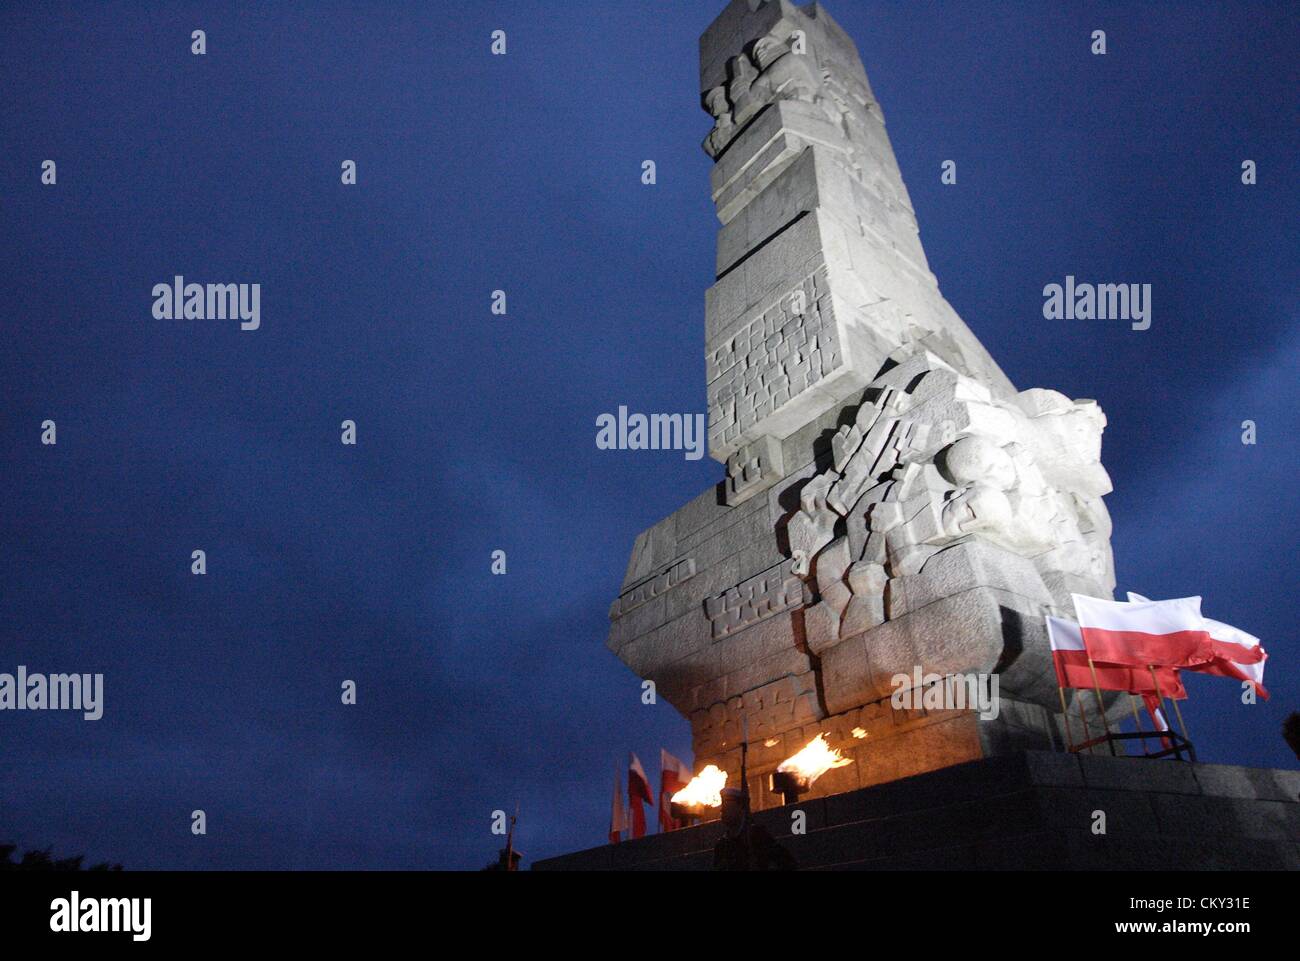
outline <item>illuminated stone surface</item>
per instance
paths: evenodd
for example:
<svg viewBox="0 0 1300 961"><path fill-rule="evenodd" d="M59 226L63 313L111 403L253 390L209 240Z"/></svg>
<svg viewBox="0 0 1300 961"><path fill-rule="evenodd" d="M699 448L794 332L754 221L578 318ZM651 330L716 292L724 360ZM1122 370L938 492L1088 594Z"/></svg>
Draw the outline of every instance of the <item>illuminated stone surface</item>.
<svg viewBox="0 0 1300 961"><path fill-rule="evenodd" d="M966 763L877 786L763 811L755 817L795 859L799 869L882 870L1300 870L1300 803L1300 772L1056 753L1030 752ZM710 870L721 826L717 820L691 828L595 848L537 862L534 870ZM1092 834L1093 811L1107 812L1106 835ZM791 833L794 810L804 811L807 834Z"/></svg>
<svg viewBox="0 0 1300 961"><path fill-rule="evenodd" d="M855 46L822 7L777 0L733 0L701 38L701 95L715 123L703 146L715 162L710 183L720 222L716 282L706 293L705 363L711 456L726 465L726 479L639 536L611 617L610 649L692 722L696 762L737 770L742 721L748 721L753 771L761 776L823 730L838 749L864 751L848 732L859 726L870 732L862 759L816 783L818 795L845 791L992 754L1059 744L1059 705L1043 623L1044 614L1072 615L1070 591L1110 598L1114 582L1100 443L1105 418L1097 404L1041 389L1017 391L941 293L927 263L908 195ZM998 673L1001 701L999 718L980 722L970 713L897 712L890 707L891 679L918 666L926 673Z"/></svg>

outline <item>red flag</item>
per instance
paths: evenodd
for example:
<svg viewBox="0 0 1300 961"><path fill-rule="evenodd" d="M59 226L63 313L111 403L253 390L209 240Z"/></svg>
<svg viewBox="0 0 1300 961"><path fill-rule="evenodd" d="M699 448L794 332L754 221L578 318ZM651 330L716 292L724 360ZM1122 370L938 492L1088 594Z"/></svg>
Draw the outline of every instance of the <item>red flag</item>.
<svg viewBox="0 0 1300 961"><path fill-rule="evenodd" d="M1203 673L1230 678L1251 684L1259 696L1268 701L1269 695L1263 684L1264 664L1268 656L1258 638L1233 626L1207 617L1202 619L1202 625L1210 637L1213 660L1188 668ZM1129 591L1128 596L1130 602L1139 603L1147 602L1146 598Z"/></svg>
<svg viewBox="0 0 1300 961"><path fill-rule="evenodd" d="M670 831L682 827L681 823L671 817L671 799L674 794L686 787L692 778L691 770L681 761L661 748L661 785L659 795L658 818L661 831Z"/></svg>
<svg viewBox="0 0 1300 961"><path fill-rule="evenodd" d="M1156 665L1185 668L1207 663L1214 658L1210 637L1203 625L1199 597L1143 602L1118 602L1072 594L1084 643L1093 661L1141 667Z"/></svg>
<svg viewBox="0 0 1300 961"><path fill-rule="evenodd" d="M1186 699L1187 695L1177 669L1166 666L1155 666L1156 681L1152 681L1152 669L1121 664L1101 663L1095 661L1090 667L1080 626L1069 620L1048 616L1047 621L1049 639L1059 686L1066 687L1119 691L1141 694L1154 694L1158 682L1160 695L1177 699Z"/></svg>
<svg viewBox="0 0 1300 961"><path fill-rule="evenodd" d="M621 839L621 833L628 828L627 814L623 799L620 773L616 764L609 836L609 842L618 843Z"/></svg>
<svg viewBox="0 0 1300 961"><path fill-rule="evenodd" d="M631 837L635 839L645 836L646 824L643 803L653 807L654 801L651 789L643 768L634 752L630 757L628 776L628 797L631 809L631 820L632 824Z"/></svg>

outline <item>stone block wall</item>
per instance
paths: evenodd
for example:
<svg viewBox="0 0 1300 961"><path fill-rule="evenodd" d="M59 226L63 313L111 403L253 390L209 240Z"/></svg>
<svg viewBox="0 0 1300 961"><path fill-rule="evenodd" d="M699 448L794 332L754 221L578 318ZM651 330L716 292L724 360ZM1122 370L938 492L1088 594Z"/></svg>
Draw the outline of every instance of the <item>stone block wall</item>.
<svg viewBox="0 0 1300 961"><path fill-rule="evenodd" d="M701 95L714 123L702 146L714 162L709 182L719 221L715 283L705 292L704 362L711 456L727 466L724 480L638 536L619 595L611 605L608 647L692 723L696 771L711 761L734 771L746 724L758 776L824 732L838 749L857 753L852 729L875 730L873 760L835 772L824 789L846 790L1004 751L1057 744L1058 705L1043 616L1068 614L1071 591L1109 598L1114 585L1099 439L1106 420L1095 403L1039 389L1018 392L942 294L929 269L904 182L855 46L822 5L775 0L732 0L701 38ZM995 722L958 717L897 717L887 698L916 667L926 674L997 674L1006 708Z"/></svg>
<svg viewBox="0 0 1300 961"><path fill-rule="evenodd" d="M760 812L755 818L794 856L801 870L1209 870L1300 870L1300 771L1044 752L1025 752L951 766L942 770ZM595 848L537 862L533 870L712 870L712 851L722 829L717 821L678 831ZM794 810L803 810L808 833L798 837L789 833ZM1095 811L1106 812L1106 834L1094 834Z"/></svg>

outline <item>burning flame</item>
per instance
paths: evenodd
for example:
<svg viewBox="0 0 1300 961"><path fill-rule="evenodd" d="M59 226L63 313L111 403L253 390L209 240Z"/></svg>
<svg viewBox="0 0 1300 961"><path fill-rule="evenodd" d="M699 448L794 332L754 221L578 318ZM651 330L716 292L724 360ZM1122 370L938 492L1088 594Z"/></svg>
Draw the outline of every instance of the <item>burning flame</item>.
<svg viewBox="0 0 1300 961"><path fill-rule="evenodd" d="M855 739L863 739L867 737L867 732L860 727L856 727L850 732Z"/></svg>
<svg viewBox="0 0 1300 961"><path fill-rule="evenodd" d="M721 792L727 782L727 773L712 764L706 766L699 774L695 775L687 785L672 796L671 801L682 805L721 808Z"/></svg>
<svg viewBox="0 0 1300 961"><path fill-rule="evenodd" d="M838 750L831 749L827 743L824 734L818 734L811 742L796 754L782 762L776 769L780 772L792 772L806 781L809 785L827 771L845 766L852 763L852 759L843 758Z"/></svg>

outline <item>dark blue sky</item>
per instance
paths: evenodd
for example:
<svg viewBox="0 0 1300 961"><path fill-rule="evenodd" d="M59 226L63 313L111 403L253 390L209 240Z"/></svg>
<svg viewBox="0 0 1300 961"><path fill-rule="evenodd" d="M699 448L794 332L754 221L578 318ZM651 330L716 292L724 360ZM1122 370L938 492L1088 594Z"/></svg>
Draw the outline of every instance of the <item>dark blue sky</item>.
<svg viewBox="0 0 1300 961"><path fill-rule="evenodd" d="M521 803L520 845L531 859L602 842L615 761L634 748L656 776L660 745L690 761L689 727L668 705L641 706L638 681L603 646L633 536L721 478L721 466L671 453L598 451L594 418L606 410L703 411L703 291L712 280L715 229L697 88L697 39L723 1L550 3L10 5L0 12L0 292L6 307L0 338L0 670L104 672L105 718L92 724L71 713L0 713L0 839L149 868L478 867L495 854L490 812ZM1294 674L1297 483L1297 21L1294 4L901 3L842 0L829 9L859 44L943 291L1019 387L1044 386L1102 402L1119 587L1158 597L1203 593L1206 613L1259 634L1270 649L1271 703L1242 708L1231 681L1191 678L1186 717L1204 760L1259 765L1294 765L1276 732L1300 698ZM262 329L243 333L235 322L154 320L150 288L178 274L197 281L261 283ZM1065 278L1153 284L1153 325L1143 333L1116 321L1044 321L1041 288ZM359 682L358 706L340 705L342 679ZM358 422L358 446L338 443L343 418ZM339 184L341 160L358 162L358 186ZM490 551L508 551L509 574L491 576ZM205 809L210 833L193 838L188 814ZM1108 31L1108 55L1087 52L1094 28ZM490 56L489 34L506 29L509 54ZM58 186L40 185L42 160L57 160ZM189 574L194 548L208 551L208 575ZM207 30L207 56L188 52L194 28ZM958 161L958 185L939 184L944 159ZM58 423L57 447L39 444L44 419ZM1240 444L1242 420L1258 422L1258 445ZM495 288L508 291L508 315L488 311ZM1239 183L1245 158L1258 162L1259 184ZM658 163L658 185L640 184L642 160Z"/></svg>

